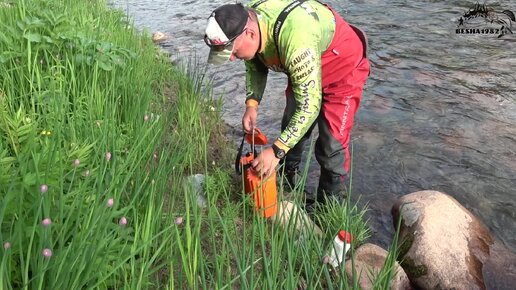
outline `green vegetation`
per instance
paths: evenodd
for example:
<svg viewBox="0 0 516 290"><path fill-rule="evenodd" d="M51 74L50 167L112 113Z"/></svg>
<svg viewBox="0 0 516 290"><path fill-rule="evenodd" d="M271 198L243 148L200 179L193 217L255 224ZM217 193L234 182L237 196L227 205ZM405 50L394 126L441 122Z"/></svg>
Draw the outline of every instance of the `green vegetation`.
<svg viewBox="0 0 516 290"><path fill-rule="evenodd" d="M334 273L322 260L338 230L346 227L356 238L355 247L367 238L368 232L362 210L355 205L335 205L321 215L327 224L322 238L313 234L299 236L292 225L280 228L255 214L250 198L241 192L241 185L234 182L230 166L234 153L223 138L224 126L219 114L221 103L213 101L202 74L197 72L195 63L174 68L145 33L137 32L122 12L107 10L105 1L22 0L0 3L0 242L0 289L162 289L166 288L211 289L294 289L302 285L312 288L351 288L342 273ZM196 173L205 175L203 190L207 200L206 206L199 206L199 192L188 177Z"/></svg>

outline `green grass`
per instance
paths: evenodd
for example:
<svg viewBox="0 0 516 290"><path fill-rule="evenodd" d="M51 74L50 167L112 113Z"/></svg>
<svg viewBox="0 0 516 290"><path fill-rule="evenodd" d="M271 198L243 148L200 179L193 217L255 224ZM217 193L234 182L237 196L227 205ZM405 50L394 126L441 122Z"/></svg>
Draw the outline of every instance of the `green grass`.
<svg viewBox="0 0 516 290"><path fill-rule="evenodd" d="M136 31L125 15L118 11L108 10L104 1L22 1L0 2L0 240L4 246L0 251L0 289L199 289L293 289L302 284L312 288L352 288L344 276L334 274L322 260L339 228L346 227L356 236L356 247L368 237L367 225L363 218L365 211L348 201L345 205L332 205L325 214L326 225L323 238L312 234L299 236L293 225L281 228L256 215L249 196L241 192L241 185L234 182L230 164L233 157L232 145L223 139L223 128L220 114L221 102L212 99L208 83L195 62L175 68L151 41L148 33ZM207 200L206 207L198 207L198 190L189 183L186 177L198 173L205 175L204 192ZM51 219L51 225L43 226L42 220Z"/></svg>

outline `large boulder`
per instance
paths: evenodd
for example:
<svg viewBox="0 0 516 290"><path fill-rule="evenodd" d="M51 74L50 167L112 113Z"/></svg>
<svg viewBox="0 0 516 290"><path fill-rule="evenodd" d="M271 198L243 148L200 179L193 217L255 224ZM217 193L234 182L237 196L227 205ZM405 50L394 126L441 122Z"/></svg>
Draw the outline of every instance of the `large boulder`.
<svg viewBox="0 0 516 290"><path fill-rule="evenodd" d="M387 258L388 252L382 248L374 244L366 243L358 248L354 253L354 261L347 260L345 264L345 271L349 281L353 281L354 273L358 278L358 285L364 290L373 289L373 283L380 272ZM394 269L394 276L390 284L389 289L394 290L406 290L411 289L410 282L406 274L397 262L395 262Z"/></svg>
<svg viewBox="0 0 516 290"><path fill-rule="evenodd" d="M438 191L419 191L402 197L394 204L392 211L395 227L400 217L402 219L399 240L399 259L412 284L423 289L465 289L469 290L480 289L486 289L482 269L489 256L490 250L493 240L487 228L465 208L450 196Z"/></svg>

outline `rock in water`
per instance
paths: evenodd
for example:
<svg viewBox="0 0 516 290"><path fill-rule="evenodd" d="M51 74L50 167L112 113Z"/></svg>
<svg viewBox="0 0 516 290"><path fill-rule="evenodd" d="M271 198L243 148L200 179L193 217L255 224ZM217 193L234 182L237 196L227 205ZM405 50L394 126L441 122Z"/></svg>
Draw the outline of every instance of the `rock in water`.
<svg viewBox="0 0 516 290"><path fill-rule="evenodd" d="M400 248L398 257L402 266L413 284L423 289L463 289L467 290L480 289L486 289L482 269L489 255L493 240L487 228L465 208L450 196L441 192L428 190L411 193L400 198L394 205L392 209L393 218L395 226L400 216L402 219L399 242Z"/></svg>
<svg viewBox="0 0 516 290"><path fill-rule="evenodd" d="M154 43L159 43L165 41L168 37L162 32L158 31L154 33L153 32L152 39Z"/></svg>

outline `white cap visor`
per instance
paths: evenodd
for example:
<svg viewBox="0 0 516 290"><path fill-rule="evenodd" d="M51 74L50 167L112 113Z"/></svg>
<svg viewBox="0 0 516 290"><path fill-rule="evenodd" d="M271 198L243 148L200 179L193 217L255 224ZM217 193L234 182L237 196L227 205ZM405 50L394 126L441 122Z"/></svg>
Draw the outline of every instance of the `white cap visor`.
<svg viewBox="0 0 516 290"><path fill-rule="evenodd" d="M219 43L222 45L228 42L229 40L225 33L223 31L213 15L208 18L208 23L205 32L207 38L210 42L214 44ZM227 61L230 57L232 53L233 47L233 43L230 43L222 49L218 47L211 47L208 58L208 63L217 65L222 64Z"/></svg>

